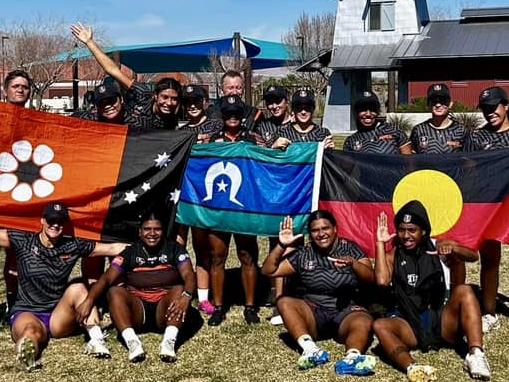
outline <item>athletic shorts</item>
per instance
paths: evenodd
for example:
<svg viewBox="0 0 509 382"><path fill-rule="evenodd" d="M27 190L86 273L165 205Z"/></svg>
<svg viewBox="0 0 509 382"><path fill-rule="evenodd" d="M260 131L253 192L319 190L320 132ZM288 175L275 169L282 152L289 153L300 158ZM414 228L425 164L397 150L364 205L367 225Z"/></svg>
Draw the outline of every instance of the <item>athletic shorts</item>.
<svg viewBox="0 0 509 382"><path fill-rule="evenodd" d="M315 319L318 335L321 338L333 337L337 335L340 326L342 322L350 313L363 312L369 315L369 312L363 307L352 304L347 306L341 310L337 309L326 308L307 300L304 300L311 309Z"/></svg>
<svg viewBox="0 0 509 382"><path fill-rule="evenodd" d="M154 331L156 332L160 330L157 325L156 313L157 311L158 302L149 302L141 299L143 306L144 311L143 324L143 331Z"/></svg>
<svg viewBox="0 0 509 382"><path fill-rule="evenodd" d="M39 321L41 321L45 328L48 336L51 336L50 325L50 321L52 313L53 312L39 312L21 311L17 311L10 317L9 322L9 323L11 327L13 326L15 321L19 316L21 314L27 312L25 313L30 313L34 315Z"/></svg>

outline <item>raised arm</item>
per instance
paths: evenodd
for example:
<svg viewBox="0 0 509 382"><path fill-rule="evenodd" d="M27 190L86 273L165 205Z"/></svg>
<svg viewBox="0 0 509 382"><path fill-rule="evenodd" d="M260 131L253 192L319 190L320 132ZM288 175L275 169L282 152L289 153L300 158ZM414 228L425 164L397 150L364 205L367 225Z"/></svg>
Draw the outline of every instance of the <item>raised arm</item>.
<svg viewBox="0 0 509 382"><path fill-rule="evenodd" d="M111 76L127 89L131 87L134 81L122 72L115 62L102 51L93 38L92 28L90 26L86 27L80 23L71 26L71 31L75 38L84 43L93 55L98 63L103 69L108 74Z"/></svg>
<svg viewBox="0 0 509 382"><path fill-rule="evenodd" d="M97 242L95 247L93 251L90 255L91 257L94 256L106 256L111 257L116 256L123 252L125 248L129 246L129 244L123 243L103 243Z"/></svg>
<svg viewBox="0 0 509 382"><path fill-rule="evenodd" d="M263 263L261 273L270 278L291 276L296 272L288 260L283 258L283 254L288 254L294 251L298 243L302 238L303 234L295 235L293 233L293 222L292 218L288 216L280 224L279 241L275 248L272 250Z"/></svg>
<svg viewBox="0 0 509 382"><path fill-rule="evenodd" d="M377 219L377 237L376 246L375 269L375 276L377 284L383 286L387 286L391 283L394 266L394 250L386 254L385 245L394 238L395 234L389 234L387 222L387 216L385 212L382 212Z"/></svg>
<svg viewBox="0 0 509 382"><path fill-rule="evenodd" d="M9 248L10 246L10 242L7 231L6 229L0 229L0 247Z"/></svg>

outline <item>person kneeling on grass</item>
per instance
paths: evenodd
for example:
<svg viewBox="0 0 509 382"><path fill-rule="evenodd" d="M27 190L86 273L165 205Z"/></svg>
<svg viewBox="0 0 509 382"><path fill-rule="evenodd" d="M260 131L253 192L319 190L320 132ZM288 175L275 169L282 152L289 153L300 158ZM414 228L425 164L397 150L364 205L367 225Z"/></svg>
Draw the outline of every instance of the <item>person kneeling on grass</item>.
<svg viewBox="0 0 509 382"><path fill-rule="evenodd" d="M37 233L0 229L0 247L11 248L16 260L18 272L18 291L14 305L10 312L11 337L16 343L17 359L26 371L31 371L41 366L40 358L51 337L60 338L74 334L78 328L77 321L77 306L87 297L87 287L82 283L68 283L69 277L78 259L88 256L115 256L122 252L128 244L116 243L109 244L79 239L63 235L64 229L69 224L69 214L66 206L61 203L52 203L45 206L41 221L41 231ZM99 321L97 310L93 305L81 321L88 332L90 339L84 351L98 358L110 358L110 353L104 342L103 333L98 325Z"/></svg>
<svg viewBox="0 0 509 382"><path fill-rule="evenodd" d="M363 375L372 373L376 362L373 356L362 355L367 349L372 337L372 318L366 309L354 304L355 292L359 282L374 283L374 274L370 261L355 243L338 237L335 218L327 211L318 210L310 214L308 223L312 243L302 246L296 246L302 235L293 235L293 221L289 216L280 224L279 243L270 253L263 264L262 273L269 277L286 277L295 275L304 287L304 294L300 297L282 296L277 301L277 307L283 319L285 327L304 351L298 361L299 369L308 369L329 361L329 354L317 346L314 340L320 337L334 336L346 345L346 357L336 364L336 373L341 374Z"/></svg>
<svg viewBox="0 0 509 382"><path fill-rule="evenodd" d="M446 285L441 257L455 255L469 261L477 259L477 254L451 240L436 241L436 245L430 238L431 227L429 218L425 208L419 201L414 200L403 206L395 216L396 234L389 234L386 215L382 212L378 219L375 272L377 283L382 286L391 286L395 297L396 309L389 317L376 320L374 324L374 330L385 353L397 367L407 371L408 380L418 382L437 381L436 371L431 365L417 365L408 351L419 348L424 351L438 348L447 344L454 345L465 335L469 350L465 358L464 367L474 379L490 380L490 369L483 348L480 307L472 288L467 285L455 286L448 301L446 297ZM386 253L385 245L394 239L395 246L390 252Z"/></svg>
<svg viewBox="0 0 509 382"><path fill-rule="evenodd" d="M139 231L139 240L114 259L110 267L92 287L86 299L78 308L79 318L84 319L88 314L95 301L109 288L107 297L113 323L125 342L129 352L128 357L130 362L139 362L145 359L146 355L141 342L135 331L137 329L165 331L160 347L160 360L168 363L176 361L175 344L179 330L184 323L196 285L196 280L189 255L184 248L173 242L166 241L163 236L164 230L163 219L151 212L142 216ZM122 277L124 282L123 286L113 286Z"/></svg>

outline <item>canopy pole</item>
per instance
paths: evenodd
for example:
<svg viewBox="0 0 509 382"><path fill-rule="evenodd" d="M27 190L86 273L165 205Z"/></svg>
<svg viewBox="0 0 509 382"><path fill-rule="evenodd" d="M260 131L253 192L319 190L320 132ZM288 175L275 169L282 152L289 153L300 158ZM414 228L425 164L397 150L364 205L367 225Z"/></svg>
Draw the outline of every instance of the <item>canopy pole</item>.
<svg viewBox="0 0 509 382"><path fill-rule="evenodd" d="M239 32L235 32L233 36L234 44L234 69L237 71L241 70L240 69L240 58L241 50L240 46L241 42L241 37Z"/></svg>
<svg viewBox="0 0 509 382"><path fill-rule="evenodd" d="M73 105L73 111L77 111L79 107L79 72L78 59L73 60L72 69L72 83Z"/></svg>
<svg viewBox="0 0 509 382"><path fill-rule="evenodd" d="M252 105L253 101L252 96L252 71L251 60L252 59L248 58L245 60L244 75L244 80L245 78L244 85L245 99L245 103L249 105Z"/></svg>

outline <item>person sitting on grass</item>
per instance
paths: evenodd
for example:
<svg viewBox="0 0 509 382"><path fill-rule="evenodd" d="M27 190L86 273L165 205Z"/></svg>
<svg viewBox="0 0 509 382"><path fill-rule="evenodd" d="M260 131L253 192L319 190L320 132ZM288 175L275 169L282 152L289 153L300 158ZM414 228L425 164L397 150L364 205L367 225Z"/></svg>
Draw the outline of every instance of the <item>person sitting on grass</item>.
<svg viewBox="0 0 509 382"><path fill-rule="evenodd" d="M114 259L110 267L92 287L87 297L78 308L79 319L85 319L97 299L109 288L107 297L113 323L127 345L129 362L141 362L147 357L135 330L141 329L165 332L160 346L160 360L167 363L176 362L175 344L179 330L184 323L196 285L196 280L189 255L185 249L177 244L164 239L163 219L151 211L142 216L139 231L139 240ZM115 285L120 279L125 283L121 286Z"/></svg>
<svg viewBox="0 0 509 382"><path fill-rule="evenodd" d="M294 235L292 218L288 217L281 223L278 244L264 261L262 273L270 278L296 276L304 288L304 293L299 297L282 296L277 301L277 307L283 319L285 327L304 351L298 361L299 369L308 369L329 361L329 354L317 346L315 340L321 337L332 336L336 337L346 345L346 357L335 365L337 373L360 375L372 373L375 365L375 357L362 355L367 349L372 337L372 318L365 308L355 304L355 293L359 283L375 283L374 273L370 261L354 242L338 237L336 220L330 212L319 210L310 214L308 224L311 240L311 244L296 246L302 235Z"/></svg>
<svg viewBox="0 0 509 382"><path fill-rule="evenodd" d="M41 221L41 231L37 233L0 229L0 247L11 248L16 259L18 272L18 291L14 305L10 311L11 335L16 344L17 359L25 371L31 371L41 366L40 358L43 350L48 344L50 337L59 338L70 336L78 330L77 307L88 296L85 284L78 282L69 284L68 280L74 266L80 258L88 256L115 256L122 252L128 244L116 243L109 244L79 239L63 235L64 229L69 223L69 214L66 206L61 203L50 203L44 209ZM91 306L88 313L80 321L88 332L90 339L85 348L85 352L99 358L110 358L110 353L105 344L102 331L98 325L99 319L96 307Z"/></svg>
<svg viewBox="0 0 509 382"><path fill-rule="evenodd" d="M455 254L467 261L478 258L477 253L451 240L440 240L435 243L430 239L431 225L426 209L419 201L413 200L404 205L396 214L395 221L396 234L389 234L386 214L382 212L378 218L375 271L377 284L383 286L392 286L397 309L386 318L377 319L374 324L374 330L384 352L397 367L406 371L409 381L422 382L438 380L435 369L428 365L418 365L410 354L410 350L415 349L427 350L455 344L464 335L468 344L469 351L465 358L464 367L474 379L489 380L491 373L483 348L483 340L481 328L481 314L479 304L471 287L467 285L459 285L454 288L448 301L443 266L440 258ZM386 244L394 240L394 247L391 251L386 252Z"/></svg>

